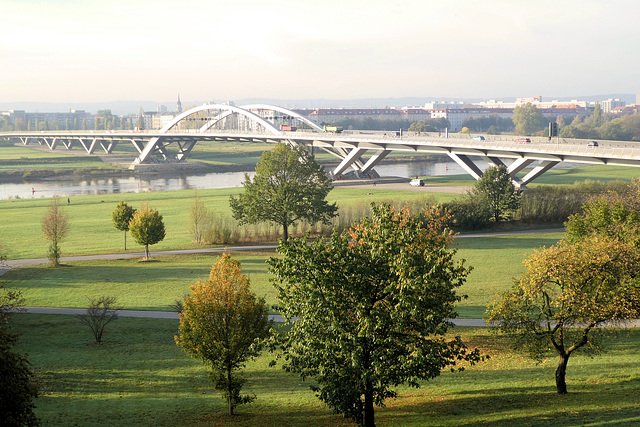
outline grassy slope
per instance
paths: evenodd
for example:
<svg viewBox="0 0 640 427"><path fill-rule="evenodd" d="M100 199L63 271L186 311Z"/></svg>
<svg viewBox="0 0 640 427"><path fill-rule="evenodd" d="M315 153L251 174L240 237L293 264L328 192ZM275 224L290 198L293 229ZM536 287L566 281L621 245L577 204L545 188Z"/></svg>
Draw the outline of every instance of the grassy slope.
<svg viewBox="0 0 640 427"><path fill-rule="evenodd" d="M103 345L93 345L90 331L73 316L18 314L13 319L16 331L24 333L19 342L19 350L27 352L42 387L42 395L37 401L37 412L46 426L127 426L220 425L265 426L351 425L322 405L308 388L310 384L280 369L267 366L272 357L268 353L248 364L245 373L249 380L243 391L256 394L258 398L253 404L239 407L239 416L231 418L226 415L225 403L207 380L205 367L182 352L173 342L178 321L172 320L122 318L109 325ZM506 341L483 330L462 328L457 331L468 342L492 358L461 373L444 372L439 378L424 383L420 389L398 387L399 398L387 401L387 408L376 408L378 425L409 425L468 426L486 424L501 426L524 425L544 426L589 425L631 425L640 422L640 359L636 356L640 343L640 331L633 331L616 341L606 355L593 358L577 355L569 361L567 380L570 394L563 396L556 395L554 381L555 359L545 359L540 366L510 351Z"/></svg>

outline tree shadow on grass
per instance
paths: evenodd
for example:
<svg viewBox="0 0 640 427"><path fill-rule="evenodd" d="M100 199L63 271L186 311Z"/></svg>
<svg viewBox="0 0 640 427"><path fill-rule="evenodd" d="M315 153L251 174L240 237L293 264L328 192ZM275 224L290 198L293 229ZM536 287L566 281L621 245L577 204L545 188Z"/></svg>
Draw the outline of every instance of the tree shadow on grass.
<svg viewBox="0 0 640 427"><path fill-rule="evenodd" d="M559 426L576 425L604 422L616 425L632 425L640 421L640 378L608 384L590 384L582 388L576 387L566 395L558 395L555 391L555 387L507 387L488 390L463 391L443 399L426 399L414 404L403 403L401 398L397 403L381 411L381 419L392 420L394 424L413 423L417 420L422 420L425 425L452 425L463 426L486 425L510 427L514 425L543 426L555 425Z"/></svg>

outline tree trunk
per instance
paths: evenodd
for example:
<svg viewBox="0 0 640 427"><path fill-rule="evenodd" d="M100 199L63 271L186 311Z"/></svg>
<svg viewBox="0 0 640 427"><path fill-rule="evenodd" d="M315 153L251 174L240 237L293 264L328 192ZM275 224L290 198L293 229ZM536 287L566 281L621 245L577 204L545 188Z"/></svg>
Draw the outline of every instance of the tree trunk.
<svg viewBox="0 0 640 427"><path fill-rule="evenodd" d="M231 369L227 367L227 397L228 403L229 415L232 416L234 415L233 389L231 373Z"/></svg>
<svg viewBox="0 0 640 427"><path fill-rule="evenodd" d="M569 354L560 354L560 360L556 372L556 385L558 394L567 394L566 378L566 369L569 358Z"/></svg>
<svg viewBox="0 0 640 427"><path fill-rule="evenodd" d="M373 397L373 392L372 387L368 384L365 391L364 398L364 427L375 427L375 417Z"/></svg>
<svg viewBox="0 0 640 427"><path fill-rule="evenodd" d="M149 244L145 245L145 249L146 259L148 262L149 258L149 252L148 245Z"/></svg>
<svg viewBox="0 0 640 427"><path fill-rule="evenodd" d="M126 240L127 232L125 229L124 234L124 249L126 252Z"/></svg>
<svg viewBox="0 0 640 427"><path fill-rule="evenodd" d="M285 223L283 223L283 238L285 242L288 242L288 225Z"/></svg>

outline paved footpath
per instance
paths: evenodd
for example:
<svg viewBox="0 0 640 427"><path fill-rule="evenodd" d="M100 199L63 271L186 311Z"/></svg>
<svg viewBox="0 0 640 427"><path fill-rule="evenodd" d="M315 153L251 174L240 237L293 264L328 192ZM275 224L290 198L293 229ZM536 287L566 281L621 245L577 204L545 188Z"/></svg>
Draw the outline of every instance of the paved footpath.
<svg viewBox="0 0 640 427"><path fill-rule="evenodd" d="M151 318L168 319L179 319L178 312L166 311L127 310L117 310L118 316L123 317ZM23 307L27 313L42 314L55 314L78 315L82 315L86 314L86 309L74 308L38 307ZM482 319L459 318L452 321L453 325L464 327L488 327L489 325ZM626 321L624 327L631 328L640 328L640 319ZM270 315L268 319L278 322L284 322L283 316L279 315Z"/></svg>
<svg viewBox="0 0 640 427"><path fill-rule="evenodd" d="M253 246L240 246L221 248L205 248L181 250L159 251L153 252L153 256L217 253L227 251L231 252L238 251L255 251L276 249L277 245L255 245ZM112 260L117 259L140 258L145 256L145 252L137 252L133 253L125 253L92 255L61 257L61 262L67 262L87 260ZM178 319L177 312L163 311L128 310L118 310L118 316L126 317ZM81 315L86 313L86 309L72 308L40 307L24 307L28 313ZM31 265L43 265L50 261L46 258L9 260L0 269L0 275L13 268ZM526 234L556 232L561 232L565 229L552 229L550 230L530 230L514 232L494 233L484 233L460 235L456 238L491 237L516 234ZM481 327L488 326L483 319L454 319L453 323L458 326ZM627 322L627 327L640 327L640 318ZM279 322L284 322L283 316L278 315L271 315L269 319Z"/></svg>
<svg viewBox="0 0 640 427"><path fill-rule="evenodd" d="M203 248L179 250L159 251L150 252L152 256L173 255L200 254L224 252L272 250L278 247L273 243L272 245L260 245L208 248ZM60 263L87 260L107 260L137 258L141 258L145 256L145 252L130 252L126 253L104 254L60 257ZM503 232L479 233L471 234L457 235L456 238L496 237L503 236L523 234L532 234L556 232L564 232L563 228L556 229L530 230ZM43 265L49 262L48 258L6 260L3 265L0 265L0 275L13 268L31 265Z"/></svg>
<svg viewBox="0 0 640 427"><path fill-rule="evenodd" d="M151 318L170 319L179 319L178 312L166 311L127 310L117 310L118 316L123 317ZM41 314L55 314L78 315L82 315L86 314L86 309L74 308L39 307L23 307L28 313ZM480 319L456 319L452 322L458 326L465 326L482 327L486 326L484 320ZM284 318L280 315L270 315L268 319L278 322L284 322Z"/></svg>

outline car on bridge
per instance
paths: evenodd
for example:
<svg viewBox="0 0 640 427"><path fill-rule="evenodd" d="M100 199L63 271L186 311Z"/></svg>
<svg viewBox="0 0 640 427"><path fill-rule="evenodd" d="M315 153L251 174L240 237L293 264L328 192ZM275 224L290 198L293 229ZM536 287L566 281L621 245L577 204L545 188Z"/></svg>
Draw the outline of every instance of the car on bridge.
<svg viewBox="0 0 640 427"><path fill-rule="evenodd" d="M515 140L515 142L520 143L530 143L532 139L524 137L523 138L519 138Z"/></svg>
<svg viewBox="0 0 640 427"><path fill-rule="evenodd" d="M587 144L588 147L598 147L599 145L597 141L589 141Z"/></svg>
<svg viewBox="0 0 640 427"><path fill-rule="evenodd" d="M483 141L485 140L484 136L475 136L474 135L473 140L478 141Z"/></svg>

